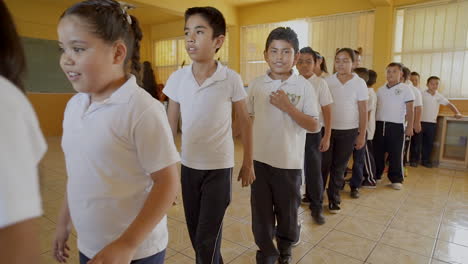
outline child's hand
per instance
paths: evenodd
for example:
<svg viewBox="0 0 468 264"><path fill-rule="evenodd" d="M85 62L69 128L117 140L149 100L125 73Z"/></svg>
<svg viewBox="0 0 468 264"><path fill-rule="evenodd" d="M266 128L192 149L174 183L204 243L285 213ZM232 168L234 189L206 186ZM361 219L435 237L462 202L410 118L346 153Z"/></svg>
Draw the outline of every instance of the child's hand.
<svg viewBox="0 0 468 264"><path fill-rule="evenodd" d="M456 119L460 119L464 117L463 116L461 113L456 113L455 116Z"/></svg>
<svg viewBox="0 0 468 264"><path fill-rule="evenodd" d="M361 136L359 135L356 140L355 145L355 149L358 150L364 147L366 141L365 134L363 135L365 136Z"/></svg>
<svg viewBox="0 0 468 264"><path fill-rule="evenodd" d="M421 125L422 124L418 123L414 125L414 132L419 133L421 132L422 128L421 129Z"/></svg>
<svg viewBox="0 0 468 264"><path fill-rule="evenodd" d="M104 248L89 261L88 260L87 264L130 264L135 253L136 248L132 247L126 243L118 239L111 243Z"/></svg>
<svg viewBox="0 0 468 264"><path fill-rule="evenodd" d="M279 109L284 112L288 112L291 107L293 107L286 93L282 90L277 90L279 91L273 92L270 95L270 103Z"/></svg>
<svg viewBox="0 0 468 264"><path fill-rule="evenodd" d="M330 138L323 137L321 140L319 148L320 152L325 152L329 149L330 143Z"/></svg>
<svg viewBox="0 0 468 264"><path fill-rule="evenodd" d="M413 136L413 128L409 126L405 129L405 135L409 137Z"/></svg>
<svg viewBox="0 0 468 264"><path fill-rule="evenodd" d="M247 166L243 165L241 168L240 173L239 171L238 181L242 180L242 187L246 187L253 183L255 180L256 179L253 167L251 166Z"/></svg>
<svg viewBox="0 0 468 264"><path fill-rule="evenodd" d="M53 257L60 263L66 263L68 258L69 258L69 253L70 249L68 245L67 246L67 241L69 237L70 231L71 231L69 226L63 225L58 225L56 230L55 237L53 244Z"/></svg>

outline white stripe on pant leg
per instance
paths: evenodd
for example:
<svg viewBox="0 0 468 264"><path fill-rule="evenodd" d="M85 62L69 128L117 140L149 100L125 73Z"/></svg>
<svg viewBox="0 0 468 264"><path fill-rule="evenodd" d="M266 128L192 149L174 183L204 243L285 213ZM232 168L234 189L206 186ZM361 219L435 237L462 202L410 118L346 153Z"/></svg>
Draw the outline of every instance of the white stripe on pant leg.
<svg viewBox="0 0 468 264"><path fill-rule="evenodd" d="M372 166L370 157L368 149L366 143L365 148L365 165L364 163L368 176L369 174L369 180L370 182L376 184L374 176L372 172Z"/></svg>
<svg viewBox="0 0 468 264"><path fill-rule="evenodd" d="M401 157L401 173L403 177L403 181L405 176L404 170L403 161L404 154L405 140L406 135L405 132L405 128L403 125L404 130L403 131L403 143Z"/></svg>
<svg viewBox="0 0 468 264"><path fill-rule="evenodd" d="M225 215L223 215L223 220L220 225L218 231L214 246L213 251L212 257L211 264L214 264L214 257L216 250L217 243L220 235L224 220ZM230 182L229 180L230 188L230 201L232 198L232 173L233 169L231 167L230 172ZM221 244L220 246L220 253L221 251ZM225 212L227 209L226 207L226 209ZM230 205L230 202L229 203Z"/></svg>

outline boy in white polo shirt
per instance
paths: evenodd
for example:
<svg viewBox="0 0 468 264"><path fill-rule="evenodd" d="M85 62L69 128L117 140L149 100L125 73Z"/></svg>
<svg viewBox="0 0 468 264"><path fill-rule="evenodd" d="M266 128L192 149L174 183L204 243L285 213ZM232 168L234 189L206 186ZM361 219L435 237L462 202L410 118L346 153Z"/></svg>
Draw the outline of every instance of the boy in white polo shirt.
<svg viewBox="0 0 468 264"><path fill-rule="evenodd" d="M303 164L306 131L316 131L318 127L318 118L317 100L314 89L306 79L293 73L292 68L296 63L299 55L298 41L296 33L290 28L279 27L273 30L268 36L265 47L264 56L270 68L267 74L252 81L249 87L249 111L254 119L254 164L256 179L251 187L252 229L256 243L259 248L256 255L257 263L271 264L276 263L290 263L292 245L299 240L300 228L297 224L300 201L301 171ZM277 247L272 241L276 235ZM277 223L276 233L274 231L275 219Z"/></svg>
<svg viewBox="0 0 468 264"><path fill-rule="evenodd" d="M367 188L372 189L376 188L376 181L375 179L376 171L374 155L373 140L375 132L376 121L375 120L375 115L377 104L377 96L374 90L373 86L375 85L377 78L377 73L373 70L369 68L369 78L366 83L368 87L369 96L368 105L368 123L366 133L367 131L367 141L365 146L366 150L363 175L364 178L362 184L362 188Z"/></svg>
<svg viewBox="0 0 468 264"><path fill-rule="evenodd" d="M420 76L418 72L413 71L413 72L410 73L410 75L409 79L414 87L415 87L421 90L422 92L423 90L420 86Z"/></svg>
<svg viewBox="0 0 468 264"><path fill-rule="evenodd" d="M174 135L176 135L179 114L180 110L182 121L182 162L181 177L183 201L187 225L190 237L195 253L197 263L223 263L220 251L223 219L226 210L231 200L231 177L234 164L234 146L231 127L232 121L231 113L233 107L241 126L241 134L244 147L244 162L237 180L242 179L242 186L248 186L254 179L252 152L252 128L245 101L246 95L240 75L218 62L214 58L216 52L222 46L226 31L226 25L223 15L216 9L212 7L195 7L187 10L185 14L185 30L186 49L193 62L190 66L181 69L173 73L170 77L163 92L170 98L168 112L169 119Z"/></svg>
<svg viewBox="0 0 468 264"><path fill-rule="evenodd" d="M376 120L377 120L374 141L374 155L376 163L376 178L381 180L385 165L385 153L388 153L389 164L388 177L392 184L392 189L401 190L404 177L403 172L402 155L404 144L405 135L410 137L413 133L413 108L414 94L408 86L400 82L403 66L399 63L390 63L387 67L387 83L378 90L377 95L378 99L377 103ZM405 130L405 115L407 124Z"/></svg>
<svg viewBox="0 0 468 264"><path fill-rule="evenodd" d="M420 137L421 127L421 118L423 106L422 97L421 93L419 89L415 87L409 79L411 73L410 69L404 66L403 69L403 74L401 78L401 83L407 84L411 89L415 97L413 105L414 109L413 136L409 138L405 139L405 146L403 158L403 163L405 167L409 160L412 167L417 167L417 162L414 162L411 158L415 156L415 154L420 146L421 145L417 143L413 145L413 142L418 142ZM407 153L409 149L410 153Z"/></svg>
<svg viewBox="0 0 468 264"><path fill-rule="evenodd" d="M328 150L330 142L331 128L331 106L333 100L326 81L314 74L314 68L320 57L317 52L308 47L305 47L300 50L300 56L296 66L301 76L310 81L315 89L317 97L317 102L320 106L319 110L320 116L320 121L319 126L315 132L307 132L306 138L304 164L305 184L305 193L302 202L310 204L311 213L312 217L317 224L325 224L325 219L322 213L323 209L323 180L321 172L322 153Z"/></svg>
<svg viewBox="0 0 468 264"><path fill-rule="evenodd" d="M463 117L456 107L447 99L441 94L437 91L439 87L440 81L439 77L435 76L430 76L427 81L427 90L422 93L422 97L424 106L421 120L422 130L421 135L422 139L421 158L421 164L426 167L431 168L432 164L430 160L430 156L432 151L434 138L436 133L437 117L439 112L439 108L440 104L448 106L454 113L456 118L459 119ZM417 153L415 159L417 161L419 161L419 153Z"/></svg>

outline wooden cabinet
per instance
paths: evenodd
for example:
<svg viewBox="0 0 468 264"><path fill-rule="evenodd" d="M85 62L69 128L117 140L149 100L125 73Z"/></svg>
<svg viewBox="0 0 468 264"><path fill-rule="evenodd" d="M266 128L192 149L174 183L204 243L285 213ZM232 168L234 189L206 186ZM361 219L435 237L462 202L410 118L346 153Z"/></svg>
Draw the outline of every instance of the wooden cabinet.
<svg viewBox="0 0 468 264"><path fill-rule="evenodd" d="M438 132L436 137L436 141L434 147L434 154L439 157L433 157L437 159L440 167L468 170L468 116L461 119L455 119L454 117L442 116L438 120Z"/></svg>

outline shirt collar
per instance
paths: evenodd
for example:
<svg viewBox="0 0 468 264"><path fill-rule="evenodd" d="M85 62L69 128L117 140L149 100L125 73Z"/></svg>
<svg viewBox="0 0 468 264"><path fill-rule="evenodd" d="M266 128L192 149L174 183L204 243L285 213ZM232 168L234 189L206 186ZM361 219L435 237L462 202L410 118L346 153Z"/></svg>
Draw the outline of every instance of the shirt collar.
<svg viewBox="0 0 468 264"><path fill-rule="evenodd" d="M110 97L102 101L93 103L94 104L100 105L109 104L122 104L126 103L130 100L131 96L136 89L134 88L139 87L136 81L136 77L134 75L130 75L130 78L120 87L115 91L112 93ZM83 103L89 105L91 100L90 95L91 94L86 93L82 93Z"/></svg>
<svg viewBox="0 0 468 264"><path fill-rule="evenodd" d="M226 80L227 78L227 67L225 66L221 63L217 61L217 67L215 71L210 77L206 79L202 85L199 87L206 87L216 82ZM187 70L190 74L196 83L195 77L192 70L193 64L190 64L187 68Z"/></svg>
<svg viewBox="0 0 468 264"><path fill-rule="evenodd" d="M284 84L290 84L295 85L298 79L298 75L293 72L293 70L291 70L291 74L289 78L281 83ZM264 77L264 82L268 83L276 81L281 81L279 80L273 80L269 75L271 72L270 68L266 73Z"/></svg>
<svg viewBox="0 0 468 264"><path fill-rule="evenodd" d="M390 87L387 82L385 85L385 87L388 89L390 89L399 85L401 83L399 82L395 84L396 85L391 86Z"/></svg>

